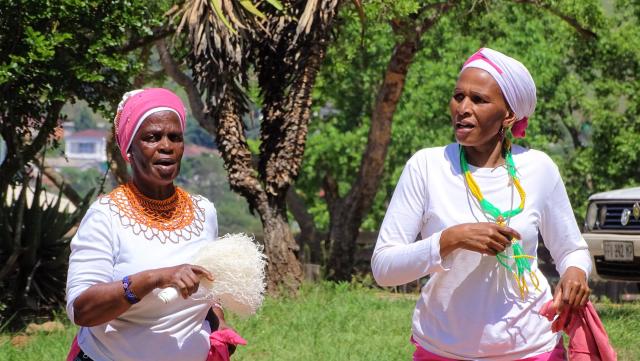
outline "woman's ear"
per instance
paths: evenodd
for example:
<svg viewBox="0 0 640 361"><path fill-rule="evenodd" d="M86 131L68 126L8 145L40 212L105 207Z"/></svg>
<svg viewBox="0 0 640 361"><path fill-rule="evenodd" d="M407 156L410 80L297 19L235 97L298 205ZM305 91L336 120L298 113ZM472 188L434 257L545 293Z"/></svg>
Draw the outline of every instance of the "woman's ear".
<svg viewBox="0 0 640 361"><path fill-rule="evenodd" d="M516 117L515 113L512 110L508 109L508 111L507 115L504 120L503 119L502 126L506 129L510 129L517 120Z"/></svg>

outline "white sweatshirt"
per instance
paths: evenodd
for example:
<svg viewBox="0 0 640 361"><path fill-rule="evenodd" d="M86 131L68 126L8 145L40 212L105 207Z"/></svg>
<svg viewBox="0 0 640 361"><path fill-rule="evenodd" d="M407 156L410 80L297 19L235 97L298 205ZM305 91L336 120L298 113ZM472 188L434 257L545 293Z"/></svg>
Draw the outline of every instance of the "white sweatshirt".
<svg viewBox="0 0 640 361"><path fill-rule="evenodd" d="M541 306L552 297L548 282L538 269L537 261L531 261L531 267L540 281L540 292L534 289L528 276L529 296L522 300L516 283L511 273L498 263L496 257L458 249L441 260L439 240L443 229L460 224L488 221L475 198L468 190L459 166L459 144L451 144L447 146L420 150L407 163L397 185L380 230L372 260L372 268L375 279L382 286L400 285L430 275L414 310L412 331L414 339L426 350L442 356L457 359L486 360L515 360L550 351L555 347L559 336L551 333L550 322L539 314ZM572 265L590 274L591 262L586 243L581 235L557 167L545 153L513 145L512 153L518 176L526 193L526 202L523 212L509 220L509 226L518 231L523 238L521 242L526 254L536 256L539 231L561 275ZM520 200L518 193L510 184L506 167L478 168L470 165L470 169L485 198L502 211L517 208Z"/></svg>
<svg viewBox="0 0 640 361"><path fill-rule="evenodd" d="M191 262L197 252L204 244L216 240L218 231L216 211L212 203L200 196L192 196L196 210L196 219L193 224L203 228L189 239L177 233L171 235L177 243L167 240L163 245L158 238L150 239L145 237L140 227L128 218L123 218L108 197L103 197L94 202L83 219L77 233L72 241L67 284L67 313L74 322L73 302L81 293L94 284L120 281L124 276L150 269L172 266ZM81 349L95 361L127 361L141 360L168 361L172 360L201 361L206 359L210 345L209 339L210 327L205 318L211 303L205 300L201 301L180 298L166 305L157 297L158 288L115 319L96 327L81 327L78 336L78 342Z"/></svg>

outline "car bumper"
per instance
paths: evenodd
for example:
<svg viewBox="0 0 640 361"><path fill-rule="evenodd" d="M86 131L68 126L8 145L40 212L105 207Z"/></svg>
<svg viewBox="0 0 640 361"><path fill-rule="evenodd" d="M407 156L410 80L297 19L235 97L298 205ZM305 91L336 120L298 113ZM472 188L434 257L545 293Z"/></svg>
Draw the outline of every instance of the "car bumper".
<svg viewBox="0 0 640 361"><path fill-rule="evenodd" d="M598 276L605 279L627 281L640 281L640 235L634 234L587 233L582 234L589 247L589 250L593 258L594 270ZM605 260L604 253L604 241L624 241L633 242L633 251L634 257L632 261L617 261Z"/></svg>

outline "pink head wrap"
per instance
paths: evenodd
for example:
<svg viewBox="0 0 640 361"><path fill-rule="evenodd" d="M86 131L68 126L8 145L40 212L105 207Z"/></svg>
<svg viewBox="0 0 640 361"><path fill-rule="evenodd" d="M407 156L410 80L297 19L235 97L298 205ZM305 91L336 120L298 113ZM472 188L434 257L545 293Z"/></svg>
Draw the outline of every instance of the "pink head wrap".
<svg viewBox="0 0 640 361"><path fill-rule="evenodd" d="M512 111L515 113L517 120L512 127L511 131L515 138L523 138L528 124L528 119L534 111L537 101L535 84L527 68L520 62L497 51L487 48L481 48L466 61L462 68L461 72L468 67L480 68L486 71L495 79Z"/></svg>
<svg viewBox="0 0 640 361"><path fill-rule="evenodd" d="M185 108L180 98L175 94L169 90L161 88L148 88L127 92L118 106L117 114L114 120L114 125L116 132L116 140L124 159L128 162L127 152L131 145L133 138L143 121L152 114L161 111L172 111L177 114L180 120L182 130L185 130L186 115Z"/></svg>

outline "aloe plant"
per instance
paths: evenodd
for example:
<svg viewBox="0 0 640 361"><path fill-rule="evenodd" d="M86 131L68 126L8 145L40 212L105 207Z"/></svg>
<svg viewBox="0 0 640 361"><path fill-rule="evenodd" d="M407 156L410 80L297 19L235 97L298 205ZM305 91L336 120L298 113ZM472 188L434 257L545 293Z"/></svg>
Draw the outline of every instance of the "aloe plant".
<svg viewBox="0 0 640 361"><path fill-rule="evenodd" d="M24 317L47 314L64 304L65 288L70 239L77 225L89 207L94 191L90 191L82 200L74 211L69 212L67 208L61 209L62 192L52 199L47 199L42 184L42 175L37 175L32 189L29 185L31 178L27 176L23 177L22 188L18 197L14 202L0 202L0 292L2 296L0 303L0 326L22 326ZM31 188L33 192L33 198L28 202L27 192Z"/></svg>

